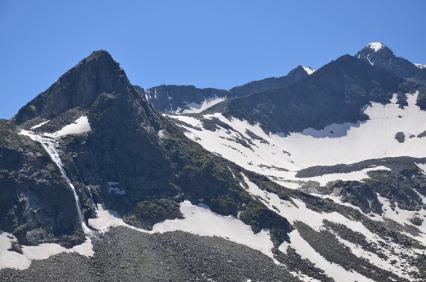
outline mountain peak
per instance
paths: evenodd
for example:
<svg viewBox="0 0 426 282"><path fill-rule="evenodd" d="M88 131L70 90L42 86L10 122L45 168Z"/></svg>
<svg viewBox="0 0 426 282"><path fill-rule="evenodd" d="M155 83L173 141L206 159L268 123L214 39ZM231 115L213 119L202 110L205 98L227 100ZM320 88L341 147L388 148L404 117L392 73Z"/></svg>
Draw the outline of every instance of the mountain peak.
<svg viewBox="0 0 426 282"><path fill-rule="evenodd" d="M86 59L87 60L95 59L100 58L107 58L112 60L112 56L110 55L108 51L102 49L100 50L96 50L91 53Z"/></svg>
<svg viewBox="0 0 426 282"><path fill-rule="evenodd" d="M115 94L124 93L130 84L124 72L108 52L103 50L93 52L64 74L53 84L45 91L35 98L20 110L14 119L19 124L38 116L46 118L52 118L72 108L76 107L85 108L91 104L100 94L105 93Z"/></svg>
<svg viewBox="0 0 426 282"><path fill-rule="evenodd" d="M361 59L365 59L377 56L382 56L391 57L395 56L392 51L391 49L381 42L373 42L369 43L362 49L356 54L356 57Z"/></svg>
<svg viewBox="0 0 426 282"><path fill-rule="evenodd" d="M368 44L354 56L357 58L363 60L367 62L371 65L383 68L403 78L419 83L426 83L426 73L422 67L414 64L405 58L399 57L393 53L393 51L381 42L373 42Z"/></svg>
<svg viewBox="0 0 426 282"><path fill-rule="evenodd" d="M372 42L368 44L367 43L366 48L372 49L375 52L377 52L386 47L383 43L379 42Z"/></svg>

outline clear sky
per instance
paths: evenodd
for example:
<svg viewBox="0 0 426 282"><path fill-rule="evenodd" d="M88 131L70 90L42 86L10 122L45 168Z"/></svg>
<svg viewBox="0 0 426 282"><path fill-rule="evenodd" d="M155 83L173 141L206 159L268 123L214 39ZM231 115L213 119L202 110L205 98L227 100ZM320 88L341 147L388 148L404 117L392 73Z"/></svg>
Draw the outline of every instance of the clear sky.
<svg viewBox="0 0 426 282"><path fill-rule="evenodd" d="M300 64L317 68L343 54L353 54L369 42L382 41L397 54L417 63L426 63L426 0L346 0L297 0L292 1L276 0L168 0L137 1L83 0L62 1L52 0L0 0L0 118L10 118L18 109L52 84L60 75L94 50L103 49L109 51L125 70L131 82L146 88L162 84L191 84L201 87L229 88L249 81L271 76L281 76Z"/></svg>

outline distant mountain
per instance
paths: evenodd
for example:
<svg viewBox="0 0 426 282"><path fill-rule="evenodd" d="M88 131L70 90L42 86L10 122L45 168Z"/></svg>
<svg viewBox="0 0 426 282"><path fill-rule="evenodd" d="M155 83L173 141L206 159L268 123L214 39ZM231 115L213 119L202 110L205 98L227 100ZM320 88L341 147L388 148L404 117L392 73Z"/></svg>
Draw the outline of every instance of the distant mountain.
<svg viewBox="0 0 426 282"><path fill-rule="evenodd" d="M200 112L212 105L228 98L233 94L226 90L211 88L205 88L203 89L188 85L161 85L156 87L150 88L145 91L145 96L155 109L161 112L175 113L192 112Z"/></svg>
<svg viewBox="0 0 426 282"><path fill-rule="evenodd" d="M8 233L0 240L13 241L16 250L43 243L57 243L70 247L80 243L93 232L100 231L89 223L102 213L100 204L106 209L115 210L129 224L149 230L156 224L165 220L183 218L179 206L189 201L193 205L206 205L214 215L232 216L251 233L267 229L271 244L277 246L288 239L288 232L293 228L287 220L269 209L260 201L252 197L241 184L243 170L234 164L206 151L196 143L186 138L179 128L152 108L141 93L130 84L124 72L106 51L96 51L66 73L47 90L36 97L20 110L12 121L0 121L0 154L2 158L0 180L0 230ZM247 171L247 177L256 183L271 182ZM2 257L15 256L11 251L0 249ZM21 255L22 260L29 257Z"/></svg>
<svg viewBox="0 0 426 282"><path fill-rule="evenodd" d="M243 85L232 88L230 90L236 97L245 96L270 90L282 88L290 85L312 74L315 70L309 67L298 66L298 67L289 72L286 76L278 77L273 77L251 82Z"/></svg>
<svg viewBox="0 0 426 282"><path fill-rule="evenodd" d="M308 193L313 201L321 199L328 202L316 214L305 200L294 199L297 209L274 194L253 188L252 193L278 212L282 212L296 228L290 235L291 244L286 246L287 252L303 253L308 260L314 262L334 281L410 281L421 281L425 279L424 263L426 226L422 218L426 215L426 133L426 111L422 110L421 98L425 93L424 87L418 82L395 73L361 58L344 55L319 69L312 74L289 86L224 101L197 115L170 115L184 131L186 136L197 142L206 149L231 161L250 171L264 175L280 185ZM420 257L407 263L412 266L411 270L400 264L405 259L391 251L388 247L404 237L403 232L423 245L411 248L419 250ZM328 203L335 203L351 212L356 210L373 221L342 213L341 209L328 213L326 207ZM372 266L360 266L367 261L388 273L380 277L371 273ZM369 52L380 52L384 47L380 44L369 45ZM321 281L329 281L323 277L317 277L307 274ZM346 254L342 249L350 250Z"/></svg>
<svg viewBox="0 0 426 282"><path fill-rule="evenodd" d="M426 277L426 112L419 107L419 99L424 92L421 84L359 58L345 55L315 71L300 66L286 76L253 82L231 90L199 89L192 86L161 86L147 90L132 85L118 63L105 51L96 51L68 71L56 82L22 108L12 120L0 120L0 281L13 281L262 281L424 281ZM378 52L384 47L376 44L368 47Z"/></svg>
<svg viewBox="0 0 426 282"><path fill-rule="evenodd" d="M421 65L417 65L404 58L396 56L391 49L386 46L382 43L378 42L372 42L367 45L354 56L358 58L366 61L372 65L380 67L385 69L403 78L411 80L417 82L422 83L426 83L426 69L421 67Z"/></svg>
<svg viewBox="0 0 426 282"><path fill-rule="evenodd" d="M377 102L386 103L395 92L407 91L410 86L401 78L383 69L374 67L367 63L351 56L345 55L319 69L308 77L287 87L271 90L232 100L223 102L209 109L210 113L220 112L227 116L235 117L246 120L252 123L258 123L268 131L288 133L294 131L300 131L309 127L319 129L333 123L353 122L365 120L366 117L362 114L361 109L370 102Z"/></svg>
<svg viewBox="0 0 426 282"><path fill-rule="evenodd" d="M189 85L161 85L156 87L150 88L145 91L141 87L136 86L157 111L167 113L199 113L207 109L212 106L225 100L237 97L245 96L273 89L281 88L292 84L314 72L313 68L299 66L284 76L276 78L272 77L257 81L250 82L241 86L235 87L229 90L225 90L212 88L199 88Z"/></svg>

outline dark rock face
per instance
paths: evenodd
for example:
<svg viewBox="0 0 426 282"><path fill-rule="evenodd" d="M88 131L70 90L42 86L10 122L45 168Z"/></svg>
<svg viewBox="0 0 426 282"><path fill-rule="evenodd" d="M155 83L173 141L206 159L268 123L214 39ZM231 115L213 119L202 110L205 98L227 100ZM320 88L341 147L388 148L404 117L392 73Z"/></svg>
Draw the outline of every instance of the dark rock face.
<svg viewBox="0 0 426 282"><path fill-rule="evenodd" d="M371 213L382 214L382 204L378 200L374 190L368 185L362 182L352 181L336 181L329 184L327 188L334 192L334 196L341 196L342 202L346 202L359 207L365 213Z"/></svg>
<svg viewBox="0 0 426 282"><path fill-rule="evenodd" d="M164 112L175 112L179 110L181 111L189 108L195 105L201 105L205 100L219 98L231 97L232 93L226 90L211 88L200 89L190 85L161 85L159 86L147 89L144 94L147 99L157 111Z"/></svg>
<svg viewBox="0 0 426 282"><path fill-rule="evenodd" d="M296 223L298 229L301 233L301 236L318 252L322 254L328 261L342 265L346 269L352 269L366 276L371 278L375 281L392 281L390 280L409 281L407 280L403 280L398 276L386 270L371 264L364 259L362 259L356 256L344 245L338 241L334 234L327 230L316 231L304 223Z"/></svg>
<svg viewBox="0 0 426 282"><path fill-rule="evenodd" d="M59 242L69 246L82 241L83 237L79 235L81 228L78 218L72 192L62 177L58 169L41 146L27 137L18 134L18 130L13 123L6 121L0 121L0 230L14 234L22 244L33 245L45 242Z"/></svg>
<svg viewBox="0 0 426 282"><path fill-rule="evenodd" d="M38 117L49 119L53 118L65 112L66 110L77 107L86 108L102 93L110 93L119 94L117 91L127 87L129 83L124 72L106 51L96 51L86 58L73 68L67 72L47 90L39 95L20 110L14 118L18 125L28 120Z"/></svg>
<svg viewBox="0 0 426 282"><path fill-rule="evenodd" d="M320 129L332 123L354 122L367 119L361 109L371 101L387 103L391 97L392 93L405 89L404 80L393 74L380 68L376 68L361 60L345 55L326 65L308 77L288 87L269 91L223 102L207 110L207 112L221 112L227 115L247 120L252 123L257 122L268 131L287 133L293 131L300 131L308 127Z"/></svg>
<svg viewBox="0 0 426 282"><path fill-rule="evenodd" d="M278 77L274 77L268 78L261 80L250 82L246 84L239 86L230 89L234 96L238 97L250 95L252 94L264 92L270 90L282 88L286 87L310 75L306 71L302 66L298 66L298 67L289 72L286 76Z"/></svg>
<svg viewBox="0 0 426 282"><path fill-rule="evenodd" d="M225 90L213 88L198 88L191 85L162 85L150 88L145 91L140 86L135 86L135 89L146 97L155 110L162 112L166 112L170 113L179 112L201 104L205 101L218 98L224 98L229 99L249 95L283 87L288 86L308 76L307 71L301 66L299 66L286 75L278 78L272 77L257 81L250 82L241 86L235 87L229 90Z"/></svg>
<svg viewBox="0 0 426 282"><path fill-rule="evenodd" d="M239 174L240 168L204 150L201 146L186 138L179 128L153 109L142 94L143 90L134 88L129 82L123 71L107 52L95 52L61 77L61 79L19 111L14 120L22 126L28 127L41 120L50 119L49 123L41 128L41 132L57 130L83 115L87 116L91 127L90 134L63 137L58 144L67 174L77 189L85 218L93 216L93 204L83 187L91 187L94 201L103 203L108 208L116 210L131 224L150 228L154 224L165 219L171 219L181 216L177 205L186 198L194 204L206 204L216 213L236 216L240 212L246 212L243 220L257 232L264 228L270 228L272 239L278 244L288 239L287 234L292 228L286 219L279 217L257 200L250 197L240 185L240 180L234 176ZM14 163L6 163L4 165L13 167ZM146 206L153 208L147 212ZM67 199L73 199L72 194Z"/></svg>
<svg viewBox="0 0 426 282"><path fill-rule="evenodd" d="M382 44L380 49L375 50L368 45L357 53L355 56L360 59L364 60L372 65L380 67L385 69L403 78L412 80L417 82L424 83L426 82L426 69L421 69L406 59L397 56L386 46Z"/></svg>
<svg viewBox="0 0 426 282"><path fill-rule="evenodd" d="M387 46L382 45L382 48L376 51L367 46L358 52L355 56L373 65L387 70L405 79L421 84L422 85L416 86L419 93L417 101L417 105L424 110L426 109L426 68L419 68L414 64L406 59L401 57L397 57Z"/></svg>
<svg viewBox="0 0 426 282"><path fill-rule="evenodd" d="M361 210L297 190L282 187L265 176L247 171L205 150L199 145L187 139L180 129L148 103L144 89L132 86L119 66L107 52L95 52L64 75L61 79L19 111L13 121L0 121L0 230L13 233L21 244L36 244L44 242L58 242L68 247L83 241L83 236L72 192L66 181L41 145L18 133L20 128L28 128L48 119L48 123L35 130L38 134L55 131L84 115L88 117L91 131L80 135L70 135L56 140L66 174L75 187L86 219L94 216L94 201L117 211L128 224L149 229L160 221L182 217L178 204L187 199L194 204L208 205L212 211L222 215L232 215L250 226L255 233L267 228L274 246L273 252L286 268L272 264L270 259L257 252L219 238L205 238L178 232L155 235L140 234L126 229L114 229L100 241L94 237L96 255L91 259L64 253L49 260L55 266L39 260L31 270L22 272L1 271L0 276L17 280L63 278L63 273L71 280L130 280L163 278L173 280L215 279L220 280L262 279L291 281L288 271L299 271L324 281L331 281L330 277L290 247L286 253L277 248L285 241L289 241L288 233L295 229L322 256L328 260L378 281L383 277L399 278L357 256L337 240L337 235L382 256L381 248L369 243L365 236L348 227L330 222L319 232L296 220L292 226L269 198L250 193L242 173L261 189L289 202L302 201L307 208L320 213L337 212L349 219L362 223L369 231L404 248L423 247L419 242L403 232L418 235L422 218L413 217L408 227L396 222L374 221L364 213L382 213L382 207L377 195L388 198L392 206L408 210L418 210L424 206L420 195L426 195L426 178L414 163L424 163L425 159L393 158L326 167L314 167L301 171L300 175L321 175L325 171L353 171L373 165L388 165L392 170L371 171L365 181L337 181L322 187L325 194L335 193L345 202L358 206ZM370 101L386 103L395 91L404 91L413 86L397 76L351 56L344 56L309 76L300 75L283 88L256 93L274 85L280 79L244 86L251 95L232 99L215 107L226 114L244 118L252 122L260 121L267 130L287 132L311 127L318 128L333 122L356 121L364 119L360 109ZM255 151L253 140L267 142L252 132L247 132L249 137L237 137L236 141ZM220 126L232 133L233 129L218 119L202 121L204 127L214 132ZM63 268L67 261L76 268L83 267L89 274L85 277ZM11 247L19 253L20 244ZM224 261L230 257L236 258L236 262ZM402 106L405 99L399 99Z"/></svg>

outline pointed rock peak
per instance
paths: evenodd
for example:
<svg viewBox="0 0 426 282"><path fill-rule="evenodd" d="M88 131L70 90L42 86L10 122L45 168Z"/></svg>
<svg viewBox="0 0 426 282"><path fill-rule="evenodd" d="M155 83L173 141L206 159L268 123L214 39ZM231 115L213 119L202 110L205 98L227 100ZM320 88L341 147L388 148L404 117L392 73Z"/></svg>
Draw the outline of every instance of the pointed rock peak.
<svg viewBox="0 0 426 282"><path fill-rule="evenodd" d="M46 91L42 93L21 109L15 117L16 122L21 123L39 116L47 118L52 118L57 116L72 108L77 107L83 109L89 107L94 100L102 93L109 93L113 95L121 95L128 92L128 89L132 88L124 72L108 52L102 50L93 52L60 77L58 81L51 85Z"/></svg>
<svg viewBox="0 0 426 282"><path fill-rule="evenodd" d="M372 42L368 44L361 50L356 54L356 57L362 59L370 59L371 56L389 56L393 57L394 55L391 49L389 48L381 42Z"/></svg>
<svg viewBox="0 0 426 282"><path fill-rule="evenodd" d="M111 55L105 50L95 50L97 51L93 51L86 59L86 60L99 59L108 59L113 60Z"/></svg>
<svg viewBox="0 0 426 282"><path fill-rule="evenodd" d="M79 67L83 65L88 66L92 68L96 68L98 72L99 71L111 71L116 70L114 71L120 70L119 64L117 63L107 51L103 50L99 50L93 52L88 56L79 62L75 67L70 70L71 71L78 69L79 69Z"/></svg>

